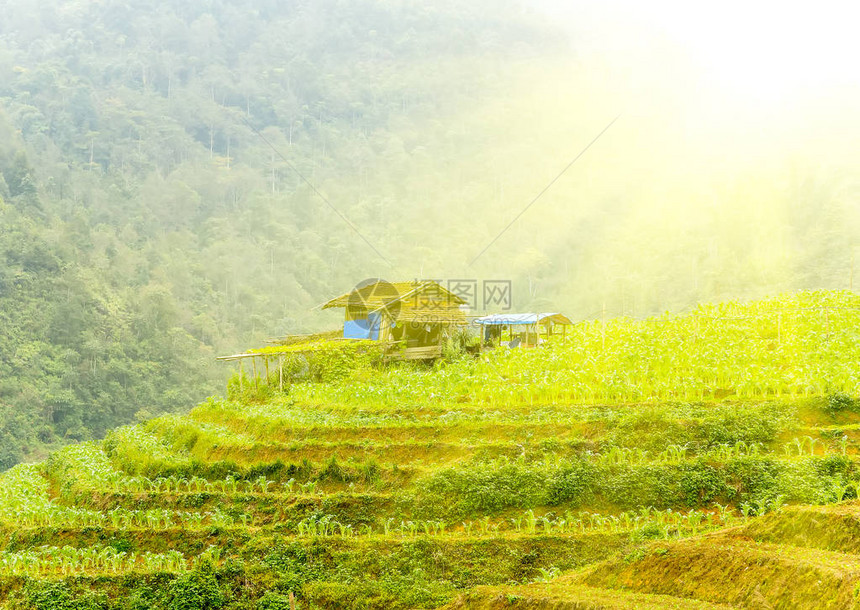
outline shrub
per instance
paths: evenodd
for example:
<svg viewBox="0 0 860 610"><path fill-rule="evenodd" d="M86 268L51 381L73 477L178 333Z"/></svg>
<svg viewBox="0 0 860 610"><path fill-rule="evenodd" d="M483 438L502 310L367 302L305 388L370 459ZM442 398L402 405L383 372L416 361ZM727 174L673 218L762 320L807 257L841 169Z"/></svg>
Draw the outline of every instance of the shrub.
<svg viewBox="0 0 860 610"><path fill-rule="evenodd" d="M167 608L171 610L210 610L221 608L225 602L225 598L219 587L212 564L205 562L193 571L174 580L168 590L170 599Z"/></svg>
<svg viewBox="0 0 860 610"><path fill-rule="evenodd" d="M423 492L437 504L440 497L447 497L456 500L460 513L485 512L494 512L510 507L531 507L544 503L546 496L547 474L537 466L517 463L506 463L500 466L489 467L487 465L452 468L435 473L422 482Z"/></svg>
<svg viewBox="0 0 860 610"><path fill-rule="evenodd" d="M661 450L670 444L686 444L692 440L691 430L675 417L666 409L654 407L634 411L622 418L615 429L607 439L607 444L622 447L633 447L655 451Z"/></svg>
<svg viewBox="0 0 860 610"><path fill-rule="evenodd" d="M595 478L595 468L587 462L581 461L559 469L550 481L547 500L549 504L555 505L567 502L578 504L591 495L592 491L592 484Z"/></svg>
<svg viewBox="0 0 860 610"><path fill-rule="evenodd" d="M827 455L814 461L816 472L822 476L840 476L849 477L854 471L854 463L851 458L846 455Z"/></svg>
<svg viewBox="0 0 860 610"><path fill-rule="evenodd" d="M156 602L158 596L156 592L149 587L144 586L140 586L135 588L123 602L122 606L123 610L153 610L163 607Z"/></svg>
<svg viewBox="0 0 860 610"><path fill-rule="evenodd" d="M835 393L827 397L826 403L824 409L828 414L833 415L847 411L856 411L860 410L860 400L857 400L846 394L842 393Z"/></svg>
<svg viewBox="0 0 860 610"><path fill-rule="evenodd" d="M319 577L314 566L310 561L307 549L300 544L295 543L291 544L285 543L282 538L277 537L272 540L269 552L264 559L264 564L278 573L279 579L276 586L278 591L284 593L290 591L300 591L304 583Z"/></svg>
<svg viewBox="0 0 860 610"><path fill-rule="evenodd" d="M665 534L663 527L659 524L655 522L651 522L631 532L631 540L635 543L641 542L645 540L658 539L663 538Z"/></svg>
<svg viewBox="0 0 860 610"><path fill-rule="evenodd" d="M693 463L679 466L678 471L678 484L681 503L688 507L700 506L710 504L717 498L725 495L728 491L721 473L712 466L702 463Z"/></svg>
<svg viewBox="0 0 860 610"><path fill-rule="evenodd" d="M739 408L735 405L728 405L722 406L706 416L699 425L698 435L706 445L728 444L733 445L740 441L768 443L774 440L780 431L785 425L791 414L781 405L764 404Z"/></svg>
<svg viewBox="0 0 860 610"><path fill-rule="evenodd" d="M109 606L104 594L89 593L84 595L76 595L69 589L68 585L62 582L34 582L25 589L25 595L29 607L33 610L104 610Z"/></svg>
<svg viewBox="0 0 860 610"><path fill-rule="evenodd" d="M638 508L639 506L670 507L678 504L677 495L672 486L674 467L659 465L643 465L615 470L606 472L599 482L599 490L609 502L625 510Z"/></svg>
<svg viewBox="0 0 860 610"><path fill-rule="evenodd" d="M284 595L272 592L268 592L258 601L256 606L257 610L291 610L290 600L288 595Z"/></svg>
<svg viewBox="0 0 860 610"><path fill-rule="evenodd" d="M467 331L461 330L447 337L443 344L443 359L450 361L454 361L466 355L475 353L480 344L480 339Z"/></svg>
<svg viewBox="0 0 860 610"><path fill-rule="evenodd" d="M744 457L734 459L726 464L727 477L731 490L730 499L740 502L753 498L767 497L773 494L777 487L778 479L786 468L774 459L769 457Z"/></svg>
<svg viewBox="0 0 860 610"><path fill-rule="evenodd" d="M287 466L279 457L276 461L269 463L255 465L248 468L246 475L246 479L256 479L261 476L274 479L281 478L287 467Z"/></svg>
<svg viewBox="0 0 860 610"><path fill-rule="evenodd" d="M842 460L843 456L829 456L824 458L808 458L790 461L779 475L778 487L768 495L783 495L787 501L802 503L822 503L843 498L834 498L835 486L842 485L845 479L844 473L840 471L843 466Z"/></svg>

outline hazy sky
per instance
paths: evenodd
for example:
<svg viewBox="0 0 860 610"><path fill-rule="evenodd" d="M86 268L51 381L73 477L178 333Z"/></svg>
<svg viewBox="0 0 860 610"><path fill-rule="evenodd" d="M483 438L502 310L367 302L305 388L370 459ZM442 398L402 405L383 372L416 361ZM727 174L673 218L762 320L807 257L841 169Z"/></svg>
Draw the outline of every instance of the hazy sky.
<svg viewBox="0 0 860 610"><path fill-rule="evenodd" d="M674 128L692 149L708 149L721 156L740 156L739 164L782 158L848 165L860 160L860 34L860 3L830 1L783 3L730 0L714 3L667 0L640 2L634 0L535 0L533 5L570 30L573 50L580 67L604 80L592 89L593 95L613 95L613 110L624 115L624 125L636 130L651 124L658 134Z"/></svg>
<svg viewBox="0 0 860 610"><path fill-rule="evenodd" d="M728 98L742 98L746 103L767 105L789 98L829 95L827 90L860 84L860 3L827 1L807 2L762 2L735 0L712 3L671 0L616 0L594 1L535 0L535 5L567 24L574 35L576 50L586 57L591 53L613 53L634 63L660 55L689 63L692 68Z"/></svg>

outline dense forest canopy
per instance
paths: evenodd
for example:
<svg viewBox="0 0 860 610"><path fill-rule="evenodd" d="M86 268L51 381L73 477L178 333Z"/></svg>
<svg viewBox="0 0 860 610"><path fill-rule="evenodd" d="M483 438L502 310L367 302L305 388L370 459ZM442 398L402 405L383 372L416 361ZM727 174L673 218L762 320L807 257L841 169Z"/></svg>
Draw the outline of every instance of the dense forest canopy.
<svg viewBox="0 0 860 610"><path fill-rule="evenodd" d="M187 406L217 390L223 375L212 358L280 335L331 327L337 317L311 308L366 277L511 279L518 309L561 309L573 317L589 317L606 307L610 315L642 316L703 301L758 296L803 288L847 288L860 221L854 124L835 129L818 106L791 113L772 111L754 121L715 112L683 62L648 55L631 72L614 58L591 55L549 19L517 2L276 0L244 2L0 1L0 469L59 443L93 437L116 425ZM468 263L619 112L622 119L473 266ZM681 80L683 88L636 71L646 61Z"/></svg>

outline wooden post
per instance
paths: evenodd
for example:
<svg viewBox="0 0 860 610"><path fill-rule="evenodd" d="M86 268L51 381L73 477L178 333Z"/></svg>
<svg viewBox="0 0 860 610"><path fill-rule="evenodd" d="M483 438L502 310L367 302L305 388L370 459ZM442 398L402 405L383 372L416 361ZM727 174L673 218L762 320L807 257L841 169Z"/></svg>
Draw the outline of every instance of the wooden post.
<svg viewBox="0 0 860 610"><path fill-rule="evenodd" d="M252 361L254 380L255 388L258 392L259 389L258 378L256 362L256 356L252 356Z"/></svg>
<svg viewBox="0 0 860 610"><path fill-rule="evenodd" d="M379 340L381 345L389 341L391 337L391 320L387 317L382 317L381 315L380 319Z"/></svg>
<svg viewBox="0 0 860 610"><path fill-rule="evenodd" d="M279 356L279 391L283 392L283 360L284 360L283 356Z"/></svg>
<svg viewBox="0 0 860 610"><path fill-rule="evenodd" d="M244 392L244 383L243 385L244 371L243 360L239 358L239 378L240 392Z"/></svg>
<svg viewBox="0 0 860 610"><path fill-rule="evenodd" d="M266 385L269 385L269 359L267 355L264 359L266 376Z"/></svg>

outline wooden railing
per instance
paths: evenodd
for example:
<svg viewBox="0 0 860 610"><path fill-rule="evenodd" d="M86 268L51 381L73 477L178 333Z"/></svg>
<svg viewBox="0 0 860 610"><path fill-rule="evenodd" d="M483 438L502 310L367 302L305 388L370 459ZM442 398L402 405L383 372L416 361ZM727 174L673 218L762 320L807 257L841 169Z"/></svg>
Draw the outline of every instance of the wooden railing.
<svg viewBox="0 0 860 610"><path fill-rule="evenodd" d="M432 345L434 346L414 347L406 348L403 350L394 351L387 355L387 359L392 360L422 360L439 358L442 354L442 349L441 345Z"/></svg>

